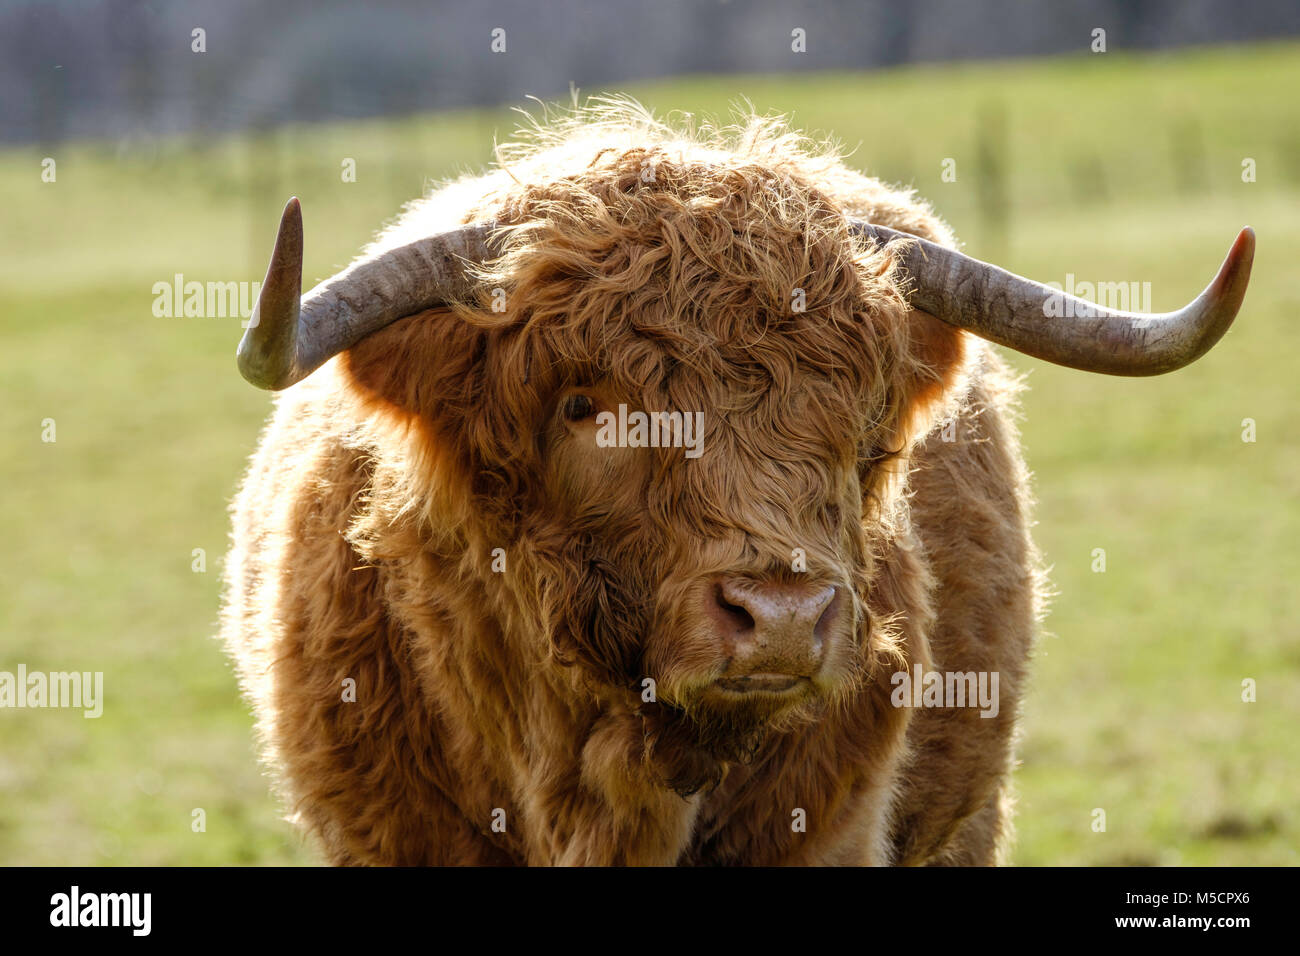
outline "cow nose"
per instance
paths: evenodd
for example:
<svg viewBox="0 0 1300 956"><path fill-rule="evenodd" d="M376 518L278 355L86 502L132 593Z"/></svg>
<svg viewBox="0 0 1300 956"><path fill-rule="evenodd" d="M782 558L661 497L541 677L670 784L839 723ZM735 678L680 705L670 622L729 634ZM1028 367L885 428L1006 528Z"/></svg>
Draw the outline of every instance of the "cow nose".
<svg viewBox="0 0 1300 956"><path fill-rule="evenodd" d="M710 600L709 614L718 637L729 657L723 681L739 681L737 689L748 687L759 688L763 683L782 684L813 677L820 667L829 644L842 624L844 602L839 589L828 585L760 583L728 577L718 582Z"/></svg>

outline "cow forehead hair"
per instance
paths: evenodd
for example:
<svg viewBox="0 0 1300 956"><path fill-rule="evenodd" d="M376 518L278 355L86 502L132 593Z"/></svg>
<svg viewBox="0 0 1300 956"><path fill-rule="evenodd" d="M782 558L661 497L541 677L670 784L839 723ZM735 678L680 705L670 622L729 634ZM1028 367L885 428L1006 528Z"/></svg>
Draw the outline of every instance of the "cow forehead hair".
<svg viewBox="0 0 1300 956"><path fill-rule="evenodd" d="M833 200L801 176L739 153L720 163L710 150L637 145L622 149L606 146L580 171L528 182L494 213L498 222L513 223L505 240L505 254L481 269L479 322L515 327L537 364L587 368L603 373L626 371L629 381L649 382L675 367L687 367L716 380L765 377L770 385L789 386L800 370L826 378L841 378L860 391L885 372L878 320L904 310L888 257L851 236L846 217Z"/></svg>

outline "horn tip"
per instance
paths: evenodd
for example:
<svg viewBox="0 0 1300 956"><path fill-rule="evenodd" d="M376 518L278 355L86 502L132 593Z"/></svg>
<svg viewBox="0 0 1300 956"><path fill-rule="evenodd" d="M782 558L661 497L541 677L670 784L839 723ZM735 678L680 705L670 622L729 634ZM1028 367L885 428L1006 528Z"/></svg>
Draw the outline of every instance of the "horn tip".
<svg viewBox="0 0 1300 956"><path fill-rule="evenodd" d="M1223 294L1233 287L1238 287L1237 299L1243 295L1248 282L1255 251L1255 233L1252 227L1244 226L1236 237L1212 286L1218 293Z"/></svg>
<svg viewBox="0 0 1300 956"><path fill-rule="evenodd" d="M282 226L291 225L297 232L301 232L302 224L301 204L298 196L291 196L286 203L282 215Z"/></svg>
<svg viewBox="0 0 1300 956"><path fill-rule="evenodd" d="M1248 225L1243 227L1234 243L1234 252L1240 251L1241 254L1253 257L1253 254L1255 246L1256 236L1254 229Z"/></svg>

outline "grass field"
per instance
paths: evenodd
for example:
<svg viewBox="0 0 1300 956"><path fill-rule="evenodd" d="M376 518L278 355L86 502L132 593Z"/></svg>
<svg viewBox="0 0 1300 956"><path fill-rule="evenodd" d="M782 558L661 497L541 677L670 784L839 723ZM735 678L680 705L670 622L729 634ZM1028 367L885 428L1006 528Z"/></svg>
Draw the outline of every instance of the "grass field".
<svg viewBox="0 0 1300 956"><path fill-rule="evenodd" d="M1016 863L1027 864L1296 864L1300 835L1300 429L1296 357L1300 352L1300 97L1300 45L1273 45L1130 58L1120 54L1027 62L906 69L881 74L704 78L626 89L654 109L723 114L740 91L761 111L792 111L797 125L854 146L853 164L884 179L914 184L954 226L971 253L1044 281L1150 281L1155 311L1182 305L1208 282L1240 225L1253 224L1260 240L1253 281L1239 323L1211 355L1178 375L1142 381L1094 377L1012 357L1029 375L1023 434L1039 500L1037 536L1058 592L1040 645L1024 728ZM234 370L240 319L154 318L152 284L164 280L261 280L282 201L293 193L304 199L307 285L341 267L381 223L434 179L483 163L516 121L506 109L284 130L214 141L93 143L0 152L0 389L0 457L7 545L0 553L0 669L104 671L106 703L98 721L69 710L0 710L0 864L272 864L316 861L281 820L254 757L250 721L214 635L228 502L269 403ZM42 157L57 160L57 182L41 182ZM356 159L357 183L341 183L340 162ZM1243 158L1256 160L1257 182L1242 182ZM1257 702L1242 702L1242 680L1256 681ZM193 809L205 809L206 832L191 831ZM42 442L43 420L54 419L57 442ZM1106 832L1093 832L1094 808L1106 811ZM941 180L944 159L955 160L956 182ZM1254 420L1257 441L1242 441L1243 419ZM1106 572L1093 572L1096 548L1106 550Z"/></svg>

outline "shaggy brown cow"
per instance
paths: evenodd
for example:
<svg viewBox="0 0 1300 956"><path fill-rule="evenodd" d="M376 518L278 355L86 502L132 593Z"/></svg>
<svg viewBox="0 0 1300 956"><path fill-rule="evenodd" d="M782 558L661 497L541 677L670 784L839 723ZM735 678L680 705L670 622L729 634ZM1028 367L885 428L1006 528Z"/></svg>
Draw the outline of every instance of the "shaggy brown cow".
<svg viewBox="0 0 1300 956"><path fill-rule="evenodd" d="M1023 680L1041 600L1042 575L1030 537L1027 477L1011 422L1017 382L983 338L1072 367L1129 375L1169 371L1203 354L1228 327L1243 297L1253 239L1244 231L1214 285L1181 312L1147 317L1101 311L1051 319L1050 290L955 253L948 228L916 198L862 175L768 119L731 130L675 131L624 105L553 121L502 152L496 172L452 184L413 206L353 266L300 299L302 236L297 200L289 202L240 367L252 383L283 392L236 501L223 630L283 796L332 861L344 864L848 864L991 863L1003 858L1011 834L1009 773ZM994 703L910 696L930 671L996 679Z"/></svg>

